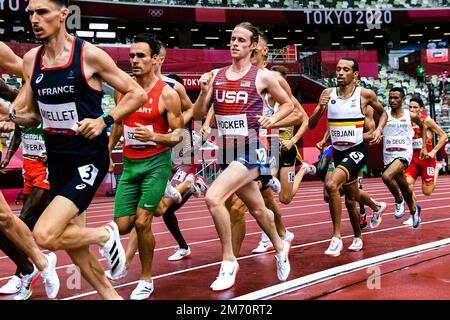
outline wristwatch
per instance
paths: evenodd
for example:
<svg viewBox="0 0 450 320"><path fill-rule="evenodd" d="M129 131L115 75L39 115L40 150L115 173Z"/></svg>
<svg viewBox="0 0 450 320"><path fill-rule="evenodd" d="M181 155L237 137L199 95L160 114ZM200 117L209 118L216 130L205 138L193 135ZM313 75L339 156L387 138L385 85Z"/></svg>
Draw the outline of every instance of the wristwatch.
<svg viewBox="0 0 450 320"><path fill-rule="evenodd" d="M108 127L114 124L114 118L110 115L106 113L105 112L102 116L103 119L107 127Z"/></svg>
<svg viewBox="0 0 450 320"><path fill-rule="evenodd" d="M9 109L9 119L10 121L14 121L16 118L16 110L11 106Z"/></svg>

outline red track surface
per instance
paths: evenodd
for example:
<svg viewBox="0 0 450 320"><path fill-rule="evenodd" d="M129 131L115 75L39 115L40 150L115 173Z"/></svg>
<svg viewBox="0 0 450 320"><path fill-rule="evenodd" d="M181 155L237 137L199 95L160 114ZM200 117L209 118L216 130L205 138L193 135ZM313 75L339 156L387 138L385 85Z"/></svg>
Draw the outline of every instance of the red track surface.
<svg viewBox="0 0 450 320"><path fill-rule="evenodd" d="M345 209L343 216L344 249L339 257L329 257L323 254L331 239L331 225L328 207L322 200L322 186L317 182L305 182L290 205L281 205L285 223L295 235L290 259L292 270L290 280L352 262L450 237L450 176L440 176L437 188L431 197L422 196L419 183L416 189L419 203L422 207L422 225L416 230L404 225L393 217L393 198L379 179L366 179L364 187L374 199L389 203L381 225L376 229L367 229L363 232L364 250L360 252L351 252L346 249L352 241L352 229ZM221 257L221 248L214 226L203 199L193 198L177 214L182 231L192 251L192 258L176 262L166 261L176 243L160 218L154 220L153 228L157 242L153 268L155 291L150 299L157 300L192 300L229 299L280 283L276 276L274 252L252 256L251 251L259 241L260 229L249 214L247 220L247 235L244 241L239 259L240 270L235 287L223 292L215 293L208 288L218 274ZM351 273L277 298L284 299L450 299L450 247L438 249L381 265L381 290L368 290L366 283L368 276L366 270ZM58 273L62 282L58 299L99 299L99 297L84 280L78 285L74 267L66 254L58 251ZM113 203L112 198L96 198L88 210L87 223L89 227L99 227L112 219ZM139 279L140 263L136 255L125 283L117 284L117 291L127 300ZM0 251L0 285L4 284L14 272L15 268L12 262ZM34 290L33 299L47 299L42 285L39 281ZM122 242L126 247L129 237L123 236ZM92 250L98 255L98 247L92 246ZM0 299L10 299L3 295Z"/></svg>

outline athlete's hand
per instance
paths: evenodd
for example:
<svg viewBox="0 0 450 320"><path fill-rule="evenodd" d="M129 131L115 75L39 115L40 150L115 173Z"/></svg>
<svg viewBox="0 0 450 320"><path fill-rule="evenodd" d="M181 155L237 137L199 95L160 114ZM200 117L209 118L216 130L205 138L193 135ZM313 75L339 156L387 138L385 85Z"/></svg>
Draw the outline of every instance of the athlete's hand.
<svg viewBox="0 0 450 320"><path fill-rule="evenodd" d="M114 171L115 165L111 157L110 156L110 161L108 171L108 173L113 173Z"/></svg>
<svg viewBox="0 0 450 320"><path fill-rule="evenodd" d="M381 141L383 137L381 130L377 129L373 131L372 136L373 137L371 141L369 143L370 145L379 144Z"/></svg>
<svg viewBox="0 0 450 320"><path fill-rule="evenodd" d="M280 140L281 145L283 150L287 151L291 149L294 145L295 144L292 140L288 139L290 140Z"/></svg>
<svg viewBox="0 0 450 320"><path fill-rule="evenodd" d="M154 133L149 130L143 125L139 123L135 123L137 127L135 128L134 133L136 139L142 142L153 141L154 141Z"/></svg>
<svg viewBox="0 0 450 320"><path fill-rule="evenodd" d="M6 170L5 170L8 165L9 165L10 159L5 158L5 159L0 162L0 173L4 174L5 172L6 174Z"/></svg>
<svg viewBox="0 0 450 320"><path fill-rule="evenodd" d="M422 148L420 155L422 159L431 159L435 158L436 154L436 152L434 151L427 152L426 148L424 148L423 150Z"/></svg>
<svg viewBox="0 0 450 320"><path fill-rule="evenodd" d="M210 87L210 84L213 77L213 73L211 72L207 72L201 76L199 81L200 83L200 87L202 92L207 93Z"/></svg>
<svg viewBox="0 0 450 320"><path fill-rule="evenodd" d="M201 135L203 140L207 140L206 139L211 133L211 127L206 125L204 125L200 131L200 135Z"/></svg>
<svg viewBox="0 0 450 320"><path fill-rule="evenodd" d="M0 121L8 121L9 119L9 109L4 103L0 101Z"/></svg>
<svg viewBox="0 0 450 320"><path fill-rule="evenodd" d="M106 127L106 125L102 117L100 117L95 119L87 118L83 119L82 121L78 121L77 123L79 127L77 131L77 135L82 135L86 138L91 140L99 136L103 131Z"/></svg>
<svg viewBox="0 0 450 320"><path fill-rule="evenodd" d="M324 95L326 96L322 96L319 101L319 104L322 109L326 107L328 104L330 100L331 96L329 95Z"/></svg>
<svg viewBox="0 0 450 320"><path fill-rule="evenodd" d="M274 119L272 117L262 116L256 116L258 119L259 125L260 123L261 128L268 129L272 128L275 123Z"/></svg>
<svg viewBox="0 0 450 320"><path fill-rule="evenodd" d="M0 121L0 132L13 132L15 129L15 124L13 122L9 121Z"/></svg>
<svg viewBox="0 0 450 320"><path fill-rule="evenodd" d="M323 151L324 148L326 144L326 141L322 140L317 143L316 144L316 148L321 151Z"/></svg>

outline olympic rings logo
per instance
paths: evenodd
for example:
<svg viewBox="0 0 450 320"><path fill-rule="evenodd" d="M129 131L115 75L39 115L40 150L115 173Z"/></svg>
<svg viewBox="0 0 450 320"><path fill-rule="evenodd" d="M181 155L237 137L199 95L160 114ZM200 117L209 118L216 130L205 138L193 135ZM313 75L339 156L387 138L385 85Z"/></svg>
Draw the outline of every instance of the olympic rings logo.
<svg viewBox="0 0 450 320"><path fill-rule="evenodd" d="M163 10L161 9L149 9L148 12L152 17L156 17L158 18L162 16L163 14Z"/></svg>

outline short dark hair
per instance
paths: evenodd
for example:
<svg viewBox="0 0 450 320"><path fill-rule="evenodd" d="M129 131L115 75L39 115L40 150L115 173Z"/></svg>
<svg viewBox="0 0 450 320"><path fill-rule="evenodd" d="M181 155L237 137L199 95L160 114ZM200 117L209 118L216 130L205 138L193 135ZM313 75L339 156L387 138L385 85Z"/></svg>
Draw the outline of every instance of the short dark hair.
<svg viewBox="0 0 450 320"><path fill-rule="evenodd" d="M424 108L424 104L423 100L418 96L417 95L413 96L410 100L410 102L414 102L418 103L421 108Z"/></svg>
<svg viewBox="0 0 450 320"><path fill-rule="evenodd" d="M167 77L172 79L176 81L181 84L183 84L183 80L176 74L170 74L168 75L167 76Z"/></svg>
<svg viewBox="0 0 450 320"><path fill-rule="evenodd" d="M391 88L389 92L398 92L400 93L402 98L406 97L405 96L405 93L403 89L403 88L398 87L395 87Z"/></svg>
<svg viewBox="0 0 450 320"><path fill-rule="evenodd" d="M258 43L259 41L259 29L251 23L249 22L242 22L235 26L235 28L242 28L247 30L251 32L252 34L251 38L250 36L251 43Z"/></svg>
<svg viewBox="0 0 450 320"><path fill-rule="evenodd" d="M359 71L359 65L358 63L354 58L350 57L344 57L339 60L344 60L348 61L353 62L353 66L352 68L354 72Z"/></svg>
<svg viewBox="0 0 450 320"><path fill-rule="evenodd" d="M259 28L258 33L259 38L261 38L266 44L267 46L268 40L268 39L265 33L260 29Z"/></svg>
<svg viewBox="0 0 450 320"><path fill-rule="evenodd" d="M160 51L161 45L160 41L156 39L156 38L153 34L147 33L143 33L136 35L133 39L133 43L135 43L144 42L148 44L151 51L151 55L159 55Z"/></svg>
<svg viewBox="0 0 450 320"><path fill-rule="evenodd" d="M280 65L274 65L276 66L272 66L271 69L272 71L276 71L276 72L280 73L283 78L286 79L287 75L287 73L288 69L284 66Z"/></svg>
<svg viewBox="0 0 450 320"><path fill-rule="evenodd" d="M68 9L69 5L69 2L71 1L67 0L49 0L52 2L56 3L58 6L63 7L67 7Z"/></svg>

